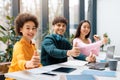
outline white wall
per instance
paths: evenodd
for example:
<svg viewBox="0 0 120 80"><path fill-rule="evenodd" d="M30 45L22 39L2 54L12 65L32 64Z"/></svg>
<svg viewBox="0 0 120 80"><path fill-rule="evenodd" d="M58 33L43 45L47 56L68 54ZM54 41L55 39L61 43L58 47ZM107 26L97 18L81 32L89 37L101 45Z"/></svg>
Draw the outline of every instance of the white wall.
<svg viewBox="0 0 120 80"><path fill-rule="evenodd" d="M103 36L101 35L106 32L110 38L111 40L111 45L115 45L116 47L115 54L120 56L120 35L119 37L120 33L120 0L97 0L97 29L98 35L99 35Z"/></svg>

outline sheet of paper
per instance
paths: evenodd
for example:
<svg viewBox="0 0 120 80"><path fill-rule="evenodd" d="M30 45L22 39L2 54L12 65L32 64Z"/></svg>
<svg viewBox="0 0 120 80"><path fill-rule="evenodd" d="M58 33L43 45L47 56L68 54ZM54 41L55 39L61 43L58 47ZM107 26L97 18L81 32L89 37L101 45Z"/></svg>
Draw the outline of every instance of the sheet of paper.
<svg viewBox="0 0 120 80"><path fill-rule="evenodd" d="M79 66L77 67L82 66L83 66L89 62L78 60L70 60L64 63L60 63L63 65L70 66L77 66L75 67Z"/></svg>

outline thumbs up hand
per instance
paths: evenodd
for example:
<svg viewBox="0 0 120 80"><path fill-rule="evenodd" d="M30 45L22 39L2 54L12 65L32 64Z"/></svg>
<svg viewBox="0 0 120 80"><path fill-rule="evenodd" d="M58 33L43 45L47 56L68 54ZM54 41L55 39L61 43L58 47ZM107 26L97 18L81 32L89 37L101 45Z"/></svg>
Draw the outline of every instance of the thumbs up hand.
<svg viewBox="0 0 120 80"><path fill-rule="evenodd" d="M67 53L68 56L71 56L76 57L80 55L80 49L81 48L77 47L77 41L74 45L73 43L73 47L72 50L68 50Z"/></svg>
<svg viewBox="0 0 120 80"><path fill-rule="evenodd" d="M27 61L25 65L25 68L29 69L34 68L35 68L39 67L40 61L40 57L37 51L34 51L34 53L30 61Z"/></svg>
<svg viewBox="0 0 120 80"><path fill-rule="evenodd" d="M96 58L94 54L91 52L90 53L90 54L87 58L86 56L86 61L91 62L96 62Z"/></svg>

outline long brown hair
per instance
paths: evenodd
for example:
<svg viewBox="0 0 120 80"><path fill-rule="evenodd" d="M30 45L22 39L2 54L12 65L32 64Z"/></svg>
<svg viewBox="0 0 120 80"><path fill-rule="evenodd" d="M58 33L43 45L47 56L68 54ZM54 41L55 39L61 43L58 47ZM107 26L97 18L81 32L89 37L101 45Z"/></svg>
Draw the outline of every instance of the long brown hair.
<svg viewBox="0 0 120 80"><path fill-rule="evenodd" d="M79 24L77 29L76 32L75 37L73 38L78 38L80 36L81 32L80 32L82 24L86 22L90 25L91 28L91 25L89 21L87 20L82 20ZM91 30L90 28L90 32L84 37L87 38L88 38L90 34Z"/></svg>

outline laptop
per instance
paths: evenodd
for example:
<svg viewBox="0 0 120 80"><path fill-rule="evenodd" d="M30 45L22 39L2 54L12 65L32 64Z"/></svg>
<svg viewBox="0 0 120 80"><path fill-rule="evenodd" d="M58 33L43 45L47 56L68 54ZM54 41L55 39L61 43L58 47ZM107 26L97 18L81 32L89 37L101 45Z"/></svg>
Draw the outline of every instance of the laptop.
<svg viewBox="0 0 120 80"><path fill-rule="evenodd" d="M114 59L114 55L115 47L113 44L112 46L108 46L107 48L106 55L106 61L109 61L109 59Z"/></svg>
<svg viewBox="0 0 120 80"><path fill-rule="evenodd" d="M115 46L110 46L107 48L106 57L106 61L108 61L110 59L116 59L116 60L120 61L120 56L115 56L115 52L116 50Z"/></svg>
<svg viewBox="0 0 120 80"><path fill-rule="evenodd" d="M118 60L119 61L120 61L120 57L119 52L120 48L118 47L116 47L115 50L114 55L114 59Z"/></svg>
<svg viewBox="0 0 120 80"><path fill-rule="evenodd" d="M114 59L118 60L119 62L120 60L120 56L115 56Z"/></svg>
<svg viewBox="0 0 120 80"><path fill-rule="evenodd" d="M88 63L87 66L89 66L90 70L91 69L104 70L106 66L107 67L108 67L108 63L109 59L113 59L114 57L115 46L113 44L112 46L108 46L107 48L105 60L103 62L103 60L100 62L92 63Z"/></svg>

